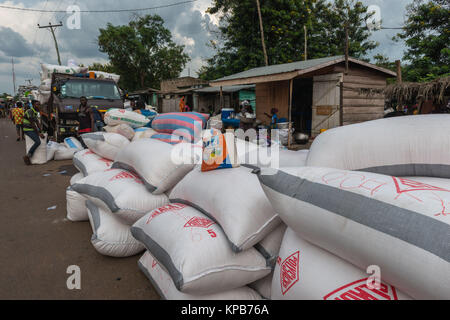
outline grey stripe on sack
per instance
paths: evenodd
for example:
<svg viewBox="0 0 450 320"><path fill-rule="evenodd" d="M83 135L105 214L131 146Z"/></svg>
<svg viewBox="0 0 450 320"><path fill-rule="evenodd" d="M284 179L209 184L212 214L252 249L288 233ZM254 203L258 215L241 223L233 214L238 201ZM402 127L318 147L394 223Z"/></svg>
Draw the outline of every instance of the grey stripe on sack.
<svg viewBox="0 0 450 320"><path fill-rule="evenodd" d="M177 203L184 204L193 208L199 211L208 217L212 220L223 229L220 225L220 223L208 212L199 206L189 201L181 199L170 199L168 200L172 203ZM225 232L224 233L226 238L231 246L233 252L238 253L242 251L242 249L241 249L229 239Z"/></svg>
<svg viewBox="0 0 450 320"><path fill-rule="evenodd" d="M450 165L434 164L401 164L399 165L382 166L356 170L359 171L370 172L375 173L393 176L408 176L429 177L446 178L450 178Z"/></svg>
<svg viewBox="0 0 450 320"><path fill-rule="evenodd" d="M141 229L133 226L131 228L131 232L134 238L144 244L147 249L166 269L173 280L176 287L180 292L184 283L183 276L181 272L177 269L172 260L169 254L157 243Z"/></svg>
<svg viewBox="0 0 450 320"><path fill-rule="evenodd" d="M289 197L297 199L354 221L381 232L402 240L429 252L450 263L450 226L437 220L410 210L399 207L374 199L368 198L362 195L316 183L279 171L276 175L258 175L261 183L270 188Z"/></svg>
<svg viewBox="0 0 450 320"><path fill-rule="evenodd" d="M276 261L278 257L275 257L270 254L262 245L258 243L259 244L254 245L254 247L266 260L266 266L271 267L273 270L275 267Z"/></svg>
<svg viewBox="0 0 450 320"><path fill-rule="evenodd" d="M138 262L138 266L140 269L145 275L149 280L155 290L161 298L161 299L166 300L168 299L164 296L164 295L159 287L156 282L150 274L145 266L139 261Z"/></svg>
<svg viewBox="0 0 450 320"><path fill-rule="evenodd" d="M74 157L73 159L73 163L76 168L82 172L85 177L88 175L87 170L85 166L81 161Z"/></svg>
<svg viewBox="0 0 450 320"><path fill-rule="evenodd" d="M98 208L95 204L88 200L87 202L86 200L86 205L90 213L93 221L94 226L93 226L95 231L91 239L92 240L96 240L97 238L97 231L100 226L100 216Z"/></svg>
<svg viewBox="0 0 450 320"><path fill-rule="evenodd" d="M153 193L157 188L149 183L141 176L138 173L134 168L124 163L120 162L114 162L112 166L112 169L121 169L129 171L134 173L140 177L149 192Z"/></svg>
<svg viewBox="0 0 450 320"><path fill-rule="evenodd" d="M102 134L91 133L88 133L81 135L82 140L87 139L101 141L105 141L104 135Z"/></svg>
<svg viewBox="0 0 450 320"><path fill-rule="evenodd" d="M92 197L97 198L103 201L113 213L114 213L120 210L118 206L115 202L114 197L105 188L101 187L84 184L74 184L72 187L73 190L81 194L84 194Z"/></svg>

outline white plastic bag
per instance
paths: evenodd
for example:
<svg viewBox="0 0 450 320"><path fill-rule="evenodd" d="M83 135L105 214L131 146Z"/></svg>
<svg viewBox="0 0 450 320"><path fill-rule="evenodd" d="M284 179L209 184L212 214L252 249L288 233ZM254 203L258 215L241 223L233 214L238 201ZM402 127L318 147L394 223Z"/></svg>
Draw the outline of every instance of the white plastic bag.
<svg viewBox="0 0 450 320"><path fill-rule="evenodd" d="M64 138L64 144L67 148L77 150L75 151L80 151L84 149L84 148L81 143L77 138L74 137Z"/></svg>
<svg viewBox="0 0 450 320"><path fill-rule="evenodd" d="M151 138L154 135L158 134L158 132L150 128L139 128L135 130L135 134L132 140L134 142L141 139Z"/></svg>
<svg viewBox="0 0 450 320"><path fill-rule="evenodd" d="M67 219L74 222L88 221L88 213L86 205L86 198L69 187L66 191L66 199L67 215Z"/></svg>
<svg viewBox="0 0 450 320"><path fill-rule="evenodd" d="M112 126L119 125L124 123L129 125L133 128L143 127L151 121L144 116L138 113L132 111L128 111L123 109L110 109L105 113L104 120L107 125Z"/></svg>
<svg viewBox="0 0 450 320"><path fill-rule="evenodd" d="M119 134L131 141L134 137L135 136L135 132L132 127L127 124L119 124L121 125L111 126L106 126L103 128L106 132L110 133L114 133Z"/></svg>
<svg viewBox="0 0 450 320"><path fill-rule="evenodd" d="M37 164L35 165L43 164L47 163L47 134L45 133L43 139L39 137L41 143L34 153L30 160L31 160L31 164ZM26 135L25 134L26 147L26 151L27 155L29 151L30 150L34 143L34 141Z"/></svg>
<svg viewBox="0 0 450 320"><path fill-rule="evenodd" d="M73 159L75 154L77 151L76 149L68 148L63 145L58 149L55 151L54 158L55 161L71 160Z"/></svg>
<svg viewBox="0 0 450 320"><path fill-rule="evenodd" d="M72 177L70 181L70 185L72 185L76 183L85 177L83 175L80 171L79 173L78 173L73 176Z"/></svg>
<svg viewBox="0 0 450 320"><path fill-rule="evenodd" d="M111 168L113 161L101 157L97 155L92 151L87 149L75 153L73 160L73 164L85 177L95 172L104 171Z"/></svg>

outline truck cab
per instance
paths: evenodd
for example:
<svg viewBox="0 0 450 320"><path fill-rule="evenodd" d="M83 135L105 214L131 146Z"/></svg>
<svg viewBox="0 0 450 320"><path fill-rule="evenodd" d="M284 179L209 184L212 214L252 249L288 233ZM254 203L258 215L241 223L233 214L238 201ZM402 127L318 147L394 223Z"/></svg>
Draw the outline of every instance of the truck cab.
<svg viewBox="0 0 450 320"><path fill-rule="evenodd" d="M78 119L78 114L80 102L80 97L85 96L88 100L88 105L92 107L96 107L99 112L103 114L110 108L124 109L124 99L119 88L114 80L94 78L88 74L71 75L54 73L52 77L51 86L51 93L48 102L41 105L41 114L43 127L47 130L50 136L54 136L57 142L61 142L67 137L76 136L79 124Z"/></svg>

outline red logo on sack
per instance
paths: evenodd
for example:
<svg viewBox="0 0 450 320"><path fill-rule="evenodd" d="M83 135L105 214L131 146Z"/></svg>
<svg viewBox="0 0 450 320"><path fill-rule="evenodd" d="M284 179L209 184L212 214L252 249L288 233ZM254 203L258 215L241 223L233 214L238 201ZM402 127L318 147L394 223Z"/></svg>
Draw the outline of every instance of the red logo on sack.
<svg viewBox="0 0 450 320"><path fill-rule="evenodd" d="M129 172L123 171L122 172L116 175L109 180L110 181L120 180L125 179L133 179L135 182L140 184L144 184L140 178Z"/></svg>
<svg viewBox="0 0 450 320"><path fill-rule="evenodd" d="M158 264L159 263L155 260L153 260L152 263L152 269L156 267Z"/></svg>
<svg viewBox="0 0 450 320"><path fill-rule="evenodd" d="M93 151L89 150L88 150L82 155L83 157L88 155L95 154Z"/></svg>
<svg viewBox="0 0 450 320"><path fill-rule="evenodd" d="M170 204L159 208L154 210L150 215L146 222L146 224L149 224L153 219L162 214L169 211L174 211L181 210L187 207L185 206L187 205L175 203L174 204Z"/></svg>
<svg viewBox="0 0 450 320"><path fill-rule="evenodd" d="M184 228L192 228L196 227L201 228L208 228L216 223L211 220L206 218L198 217L194 217L188 221L184 226Z"/></svg>
<svg viewBox="0 0 450 320"><path fill-rule="evenodd" d="M283 296L291 289L293 285L299 281L299 250L286 259L281 263L280 272L280 277L281 289Z"/></svg>
<svg viewBox="0 0 450 320"><path fill-rule="evenodd" d="M396 186L397 191L399 194L408 192L417 191L439 191L450 192L450 190L448 190L438 187L411 180L402 178L393 177L394 182Z"/></svg>
<svg viewBox="0 0 450 320"><path fill-rule="evenodd" d="M337 289L324 297L324 300L398 300L396 289L392 286L380 283L380 289L370 289L367 285L368 277L354 282Z"/></svg>
<svg viewBox="0 0 450 320"><path fill-rule="evenodd" d="M112 162L111 160L103 158L100 158L99 161L101 161L105 163L109 166L111 166Z"/></svg>

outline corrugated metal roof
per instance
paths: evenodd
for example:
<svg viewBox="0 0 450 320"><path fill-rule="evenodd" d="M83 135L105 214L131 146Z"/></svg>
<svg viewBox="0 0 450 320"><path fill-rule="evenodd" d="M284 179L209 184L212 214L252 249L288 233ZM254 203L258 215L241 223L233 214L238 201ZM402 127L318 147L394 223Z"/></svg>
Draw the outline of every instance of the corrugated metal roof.
<svg viewBox="0 0 450 320"><path fill-rule="evenodd" d="M215 80L213 82L225 81L246 78L264 76L301 70L312 68L328 62L345 58L345 56L335 56L324 58L315 59L284 64L262 67L252 69L232 75Z"/></svg>
<svg viewBox="0 0 450 320"><path fill-rule="evenodd" d="M255 85L238 85L236 86L223 86L222 89L223 92L237 92L243 90L255 89ZM218 87L209 87L207 88L199 89L195 90L195 92L202 93L218 93L220 92L220 88Z"/></svg>

